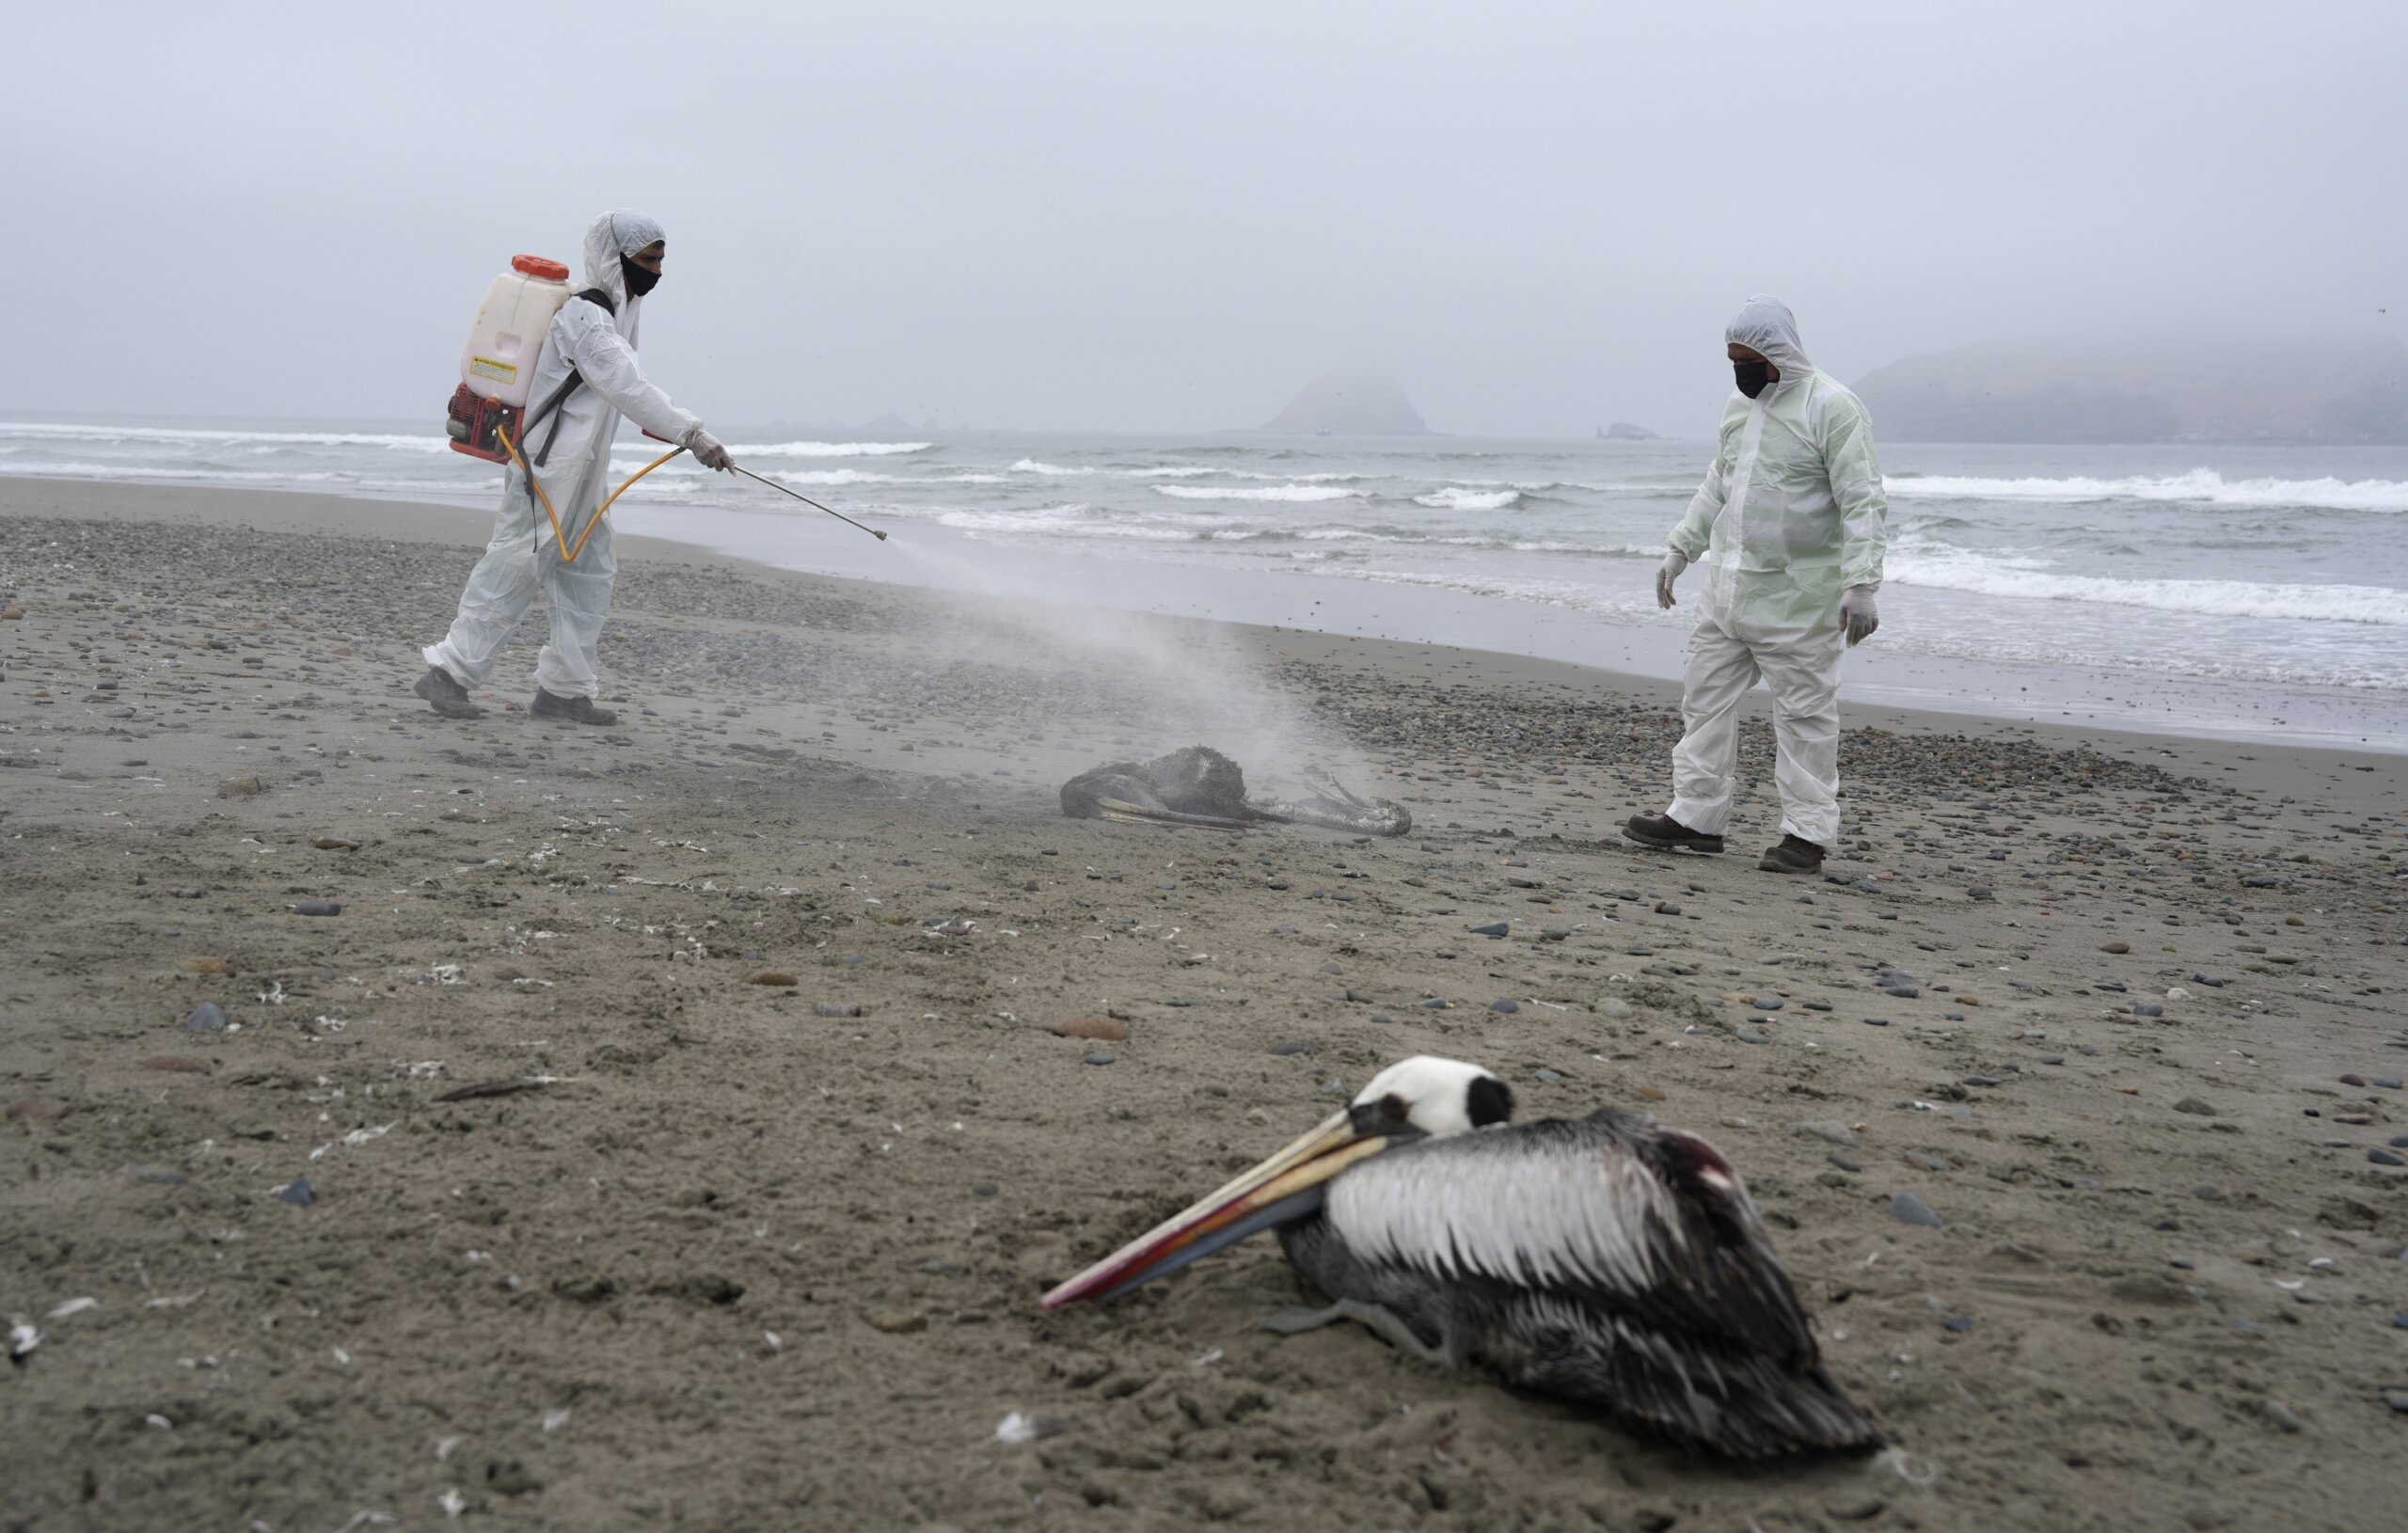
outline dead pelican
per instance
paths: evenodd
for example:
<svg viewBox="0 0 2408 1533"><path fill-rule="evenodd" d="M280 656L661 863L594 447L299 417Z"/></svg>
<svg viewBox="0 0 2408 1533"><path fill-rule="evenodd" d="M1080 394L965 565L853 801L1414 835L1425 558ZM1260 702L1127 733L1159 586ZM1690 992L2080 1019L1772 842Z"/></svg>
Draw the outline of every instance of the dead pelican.
<svg viewBox="0 0 2408 1533"><path fill-rule="evenodd" d="M1069 816L1237 830L1260 823L1303 823L1366 835L1402 836L1413 827L1410 813L1388 799L1363 799L1333 782L1326 793L1295 799L1248 798L1243 770L1233 759L1208 747L1192 745L1146 762L1112 762L1073 778L1059 790L1063 812Z"/></svg>
<svg viewBox="0 0 2408 1533"><path fill-rule="evenodd" d="M1637 1113L1604 1107L1580 1119L1511 1124L1511 1089L1485 1068L1421 1055L1381 1071L1346 1110L1236 1180L1045 1295L1045 1307L1124 1292L1265 1228L1276 1228L1291 1264L1333 1302L1326 1309L1284 1311L1262 1323L1283 1333L1354 1319L1406 1351L1441 1366L1479 1365L1511 1384L1595 1404L1625 1422L1722 1454L1751 1458L1820 1449L1874 1449L1879 1431L1825 1371L1805 1316L1739 1177L1711 1146Z"/></svg>

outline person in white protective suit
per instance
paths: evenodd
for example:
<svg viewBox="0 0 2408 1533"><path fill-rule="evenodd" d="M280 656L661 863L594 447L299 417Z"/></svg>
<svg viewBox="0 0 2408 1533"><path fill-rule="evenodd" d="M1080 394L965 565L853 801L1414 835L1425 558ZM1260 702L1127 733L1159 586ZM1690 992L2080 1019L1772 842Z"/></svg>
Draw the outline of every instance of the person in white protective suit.
<svg viewBox="0 0 2408 1533"><path fill-rule="evenodd" d="M658 223L641 213L618 212L600 215L587 231L582 250L586 288L563 305L551 324L533 377L521 450L545 491L573 548L604 499L611 445L623 415L655 435L687 448L705 466L724 471L733 462L718 440L642 372L635 351L642 299L660 278L666 241ZM608 518L594 526L573 562L566 559L547 514L515 462L506 473L502 506L488 547L470 574L446 638L422 651L429 669L413 688L445 718L481 716L467 690L489 680L498 652L542 591L549 608L549 639L537 658L531 715L589 724L614 724L616 714L597 707L596 646L609 607L616 565Z"/></svg>
<svg viewBox="0 0 2408 1533"><path fill-rule="evenodd" d="M1673 799L1666 813L1631 817L1624 834L1649 846L1719 853L1731 811L1736 761L1736 708L1743 695L1761 678L1773 697L1782 839L1759 862L1767 872L1814 873L1838 837L1838 687L1843 651L1873 634L1878 624L1875 597L1883 577L1887 507L1867 411L1852 392L1813 366L1800 346L1793 315L1777 297L1751 297L1725 332L1737 387L1724 411L1717 451L1703 482L1670 537L1671 549L1656 578L1659 607L1673 607L1673 584L1690 563L1704 560L1703 588L1684 669L1684 735L1673 751Z"/></svg>

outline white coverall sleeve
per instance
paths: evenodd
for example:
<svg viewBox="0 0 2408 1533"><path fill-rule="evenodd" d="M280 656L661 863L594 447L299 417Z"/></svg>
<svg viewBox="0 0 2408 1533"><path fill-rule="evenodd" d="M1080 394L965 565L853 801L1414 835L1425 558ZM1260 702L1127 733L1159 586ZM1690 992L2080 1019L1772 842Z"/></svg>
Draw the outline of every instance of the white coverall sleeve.
<svg viewBox="0 0 2408 1533"><path fill-rule="evenodd" d="M1867 412L1852 398L1846 398L1826 417L1819 445L1841 521L1842 548L1841 577L1843 588L1878 588L1884 577L1887 503Z"/></svg>
<svg viewBox="0 0 2408 1533"><path fill-rule="evenodd" d="M1725 487L1719 446L1703 481L1668 539L1671 548L1693 563L1703 557L1709 545L1713 526L1724 504Z"/></svg>
<svg viewBox="0 0 2408 1533"><path fill-rule="evenodd" d="M643 376L635 352L602 311L593 305L573 300L562 309L572 360L583 381L626 419L656 436L673 443L700 422L698 418L675 405L665 392Z"/></svg>

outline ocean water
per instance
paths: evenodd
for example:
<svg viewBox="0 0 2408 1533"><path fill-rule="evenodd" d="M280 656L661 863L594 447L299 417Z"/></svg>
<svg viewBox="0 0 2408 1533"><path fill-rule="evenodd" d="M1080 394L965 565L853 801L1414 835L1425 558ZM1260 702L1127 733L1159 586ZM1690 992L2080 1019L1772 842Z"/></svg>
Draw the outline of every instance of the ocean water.
<svg viewBox="0 0 2408 1533"><path fill-rule="evenodd" d="M880 546L758 486L675 461L621 501L623 526L801 567L949 583L942 569L980 568L998 588L1205 610L1260 618L1535 652L1666 672L1688 614L1655 609L1651 572L1706 462L1708 443L963 433L877 441L732 434L730 449L744 464L895 535ZM2408 449L1895 445L1882 450L1892 510L1884 624L1865 683L1900 698L2009 714L2072 698L2124 722L2408 748ZM439 433L396 426L0 421L0 475L295 488L483 505L495 498L499 469L452 451ZM658 450L631 437L614 454L623 478ZM890 556L916 545L948 553L935 563Z"/></svg>

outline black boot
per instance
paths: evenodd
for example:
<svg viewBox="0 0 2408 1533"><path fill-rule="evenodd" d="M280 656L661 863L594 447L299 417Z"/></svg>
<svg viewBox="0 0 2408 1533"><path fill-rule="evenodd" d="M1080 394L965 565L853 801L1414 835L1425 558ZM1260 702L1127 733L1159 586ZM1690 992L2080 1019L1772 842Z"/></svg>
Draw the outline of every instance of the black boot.
<svg viewBox="0 0 2408 1533"><path fill-rule="evenodd" d="M1624 825L1623 832L1627 839L1658 849L1687 849L1703 853L1721 853L1724 849L1724 838L1719 835L1708 835L1691 830L1664 814L1633 815Z"/></svg>
<svg viewBox="0 0 2408 1533"><path fill-rule="evenodd" d="M591 698L586 696L560 697L539 687L529 711L532 717L559 719L581 724L604 726L613 725L619 720L615 711L596 707Z"/></svg>
<svg viewBox="0 0 2408 1533"><path fill-rule="evenodd" d="M453 719L473 719L483 717L484 710L472 703L468 691L444 670L431 666L413 687L416 694L428 701L435 712L443 717Z"/></svg>
<svg viewBox="0 0 2408 1533"><path fill-rule="evenodd" d="M1785 832L1782 840L1765 853L1759 863L1760 870L1787 874L1813 874L1820 871L1825 854L1823 846Z"/></svg>

